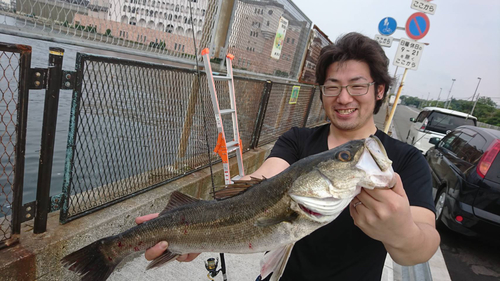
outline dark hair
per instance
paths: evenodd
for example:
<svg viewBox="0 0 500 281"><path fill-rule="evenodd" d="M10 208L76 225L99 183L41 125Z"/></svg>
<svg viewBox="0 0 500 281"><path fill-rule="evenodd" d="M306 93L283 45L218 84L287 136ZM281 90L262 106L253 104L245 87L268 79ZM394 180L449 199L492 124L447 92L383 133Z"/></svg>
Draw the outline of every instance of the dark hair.
<svg viewBox="0 0 500 281"><path fill-rule="evenodd" d="M325 82L327 70L330 65L336 62L345 62L349 60L354 60L364 62L368 64L371 76L375 82L375 89L380 85L385 85L385 91L382 99L375 102L374 114L377 114L386 96L392 81L388 71L389 60L382 48L376 41L359 33L353 32L339 37L334 44L329 45L322 48L316 67L316 81L320 86ZM321 101L323 95L320 93Z"/></svg>

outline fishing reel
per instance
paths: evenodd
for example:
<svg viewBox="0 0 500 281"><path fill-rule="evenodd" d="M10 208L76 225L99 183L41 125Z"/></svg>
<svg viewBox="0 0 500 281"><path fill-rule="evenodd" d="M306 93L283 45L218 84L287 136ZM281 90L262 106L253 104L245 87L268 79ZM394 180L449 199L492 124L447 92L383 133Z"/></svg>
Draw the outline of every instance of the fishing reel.
<svg viewBox="0 0 500 281"><path fill-rule="evenodd" d="M210 258L205 261L205 266L208 272L207 276L210 280L214 280L213 277L217 276L221 269L217 270L218 264L218 258Z"/></svg>

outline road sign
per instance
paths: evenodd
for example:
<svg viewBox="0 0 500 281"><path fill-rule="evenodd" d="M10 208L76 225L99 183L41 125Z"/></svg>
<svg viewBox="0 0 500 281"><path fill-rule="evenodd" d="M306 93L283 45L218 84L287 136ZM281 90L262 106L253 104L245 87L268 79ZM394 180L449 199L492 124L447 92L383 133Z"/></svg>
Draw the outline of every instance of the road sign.
<svg viewBox="0 0 500 281"><path fill-rule="evenodd" d="M375 39L381 46L390 47L391 47L393 41L393 37L389 36L377 35L376 33L375 38Z"/></svg>
<svg viewBox="0 0 500 281"><path fill-rule="evenodd" d="M392 35L395 31L397 27L397 23L395 19L390 17L386 17L380 21L378 29L379 29L379 33L383 35Z"/></svg>
<svg viewBox="0 0 500 281"><path fill-rule="evenodd" d="M437 5L424 0L413 0L411 6L411 8L422 12L434 15L435 11L436 11Z"/></svg>
<svg viewBox="0 0 500 281"><path fill-rule="evenodd" d="M395 57L393 61L393 65L414 70L417 70L419 63L421 57L423 52L424 47L424 43L417 42L409 39L401 38L399 44L398 49L397 49Z"/></svg>
<svg viewBox="0 0 500 281"><path fill-rule="evenodd" d="M430 23L429 19L426 14L419 12L413 14L408 18L405 31L410 38L416 40L423 38L428 32L430 28Z"/></svg>

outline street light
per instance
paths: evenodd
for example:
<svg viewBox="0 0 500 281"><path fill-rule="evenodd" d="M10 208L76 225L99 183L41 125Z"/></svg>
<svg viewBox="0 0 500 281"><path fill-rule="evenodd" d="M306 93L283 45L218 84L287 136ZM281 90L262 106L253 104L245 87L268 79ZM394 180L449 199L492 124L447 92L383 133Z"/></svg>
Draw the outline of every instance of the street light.
<svg viewBox="0 0 500 281"><path fill-rule="evenodd" d="M452 79L452 84L450 88L449 94L448 94L444 108L446 108L446 110L449 106L451 102L452 101L448 102L448 99L450 96L454 82L456 81L456 79Z"/></svg>
<svg viewBox="0 0 500 281"><path fill-rule="evenodd" d="M436 101L436 105L435 106L437 107L439 100L442 90L442 88L440 88L440 91L438 97Z"/></svg>
<svg viewBox="0 0 500 281"><path fill-rule="evenodd" d="M475 91L472 99L474 102L474 98L476 94L478 88L481 81L481 79L482 78L478 77L479 80ZM475 102L474 103L473 107L471 111L470 115L472 115L475 108L477 102L479 98L479 93L478 96Z"/></svg>

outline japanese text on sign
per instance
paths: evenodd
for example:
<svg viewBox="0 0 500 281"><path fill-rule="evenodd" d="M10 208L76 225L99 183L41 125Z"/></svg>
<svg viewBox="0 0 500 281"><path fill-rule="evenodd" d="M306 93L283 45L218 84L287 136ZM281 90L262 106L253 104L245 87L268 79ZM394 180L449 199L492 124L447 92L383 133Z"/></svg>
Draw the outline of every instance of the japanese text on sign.
<svg viewBox="0 0 500 281"><path fill-rule="evenodd" d="M413 0L411 6L411 8L422 12L434 15L437 5L426 1L424 0Z"/></svg>
<svg viewBox="0 0 500 281"><path fill-rule="evenodd" d="M401 39L394 59L393 64L397 66L414 70L418 69L419 62L423 52L424 44L408 39Z"/></svg>
<svg viewBox="0 0 500 281"><path fill-rule="evenodd" d="M378 35L376 33L375 37L375 40L382 46L391 47L393 41L393 37L387 36Z"/></svg>
<svg viewBox="0 0 500 281"><path fill-rule="evenodd" d="M272 50L271 57L275 59L279 59L281 54L281 52L283 45L284 40L286 35L286 31L288 26L288 20L283 17L281 17L279 21L279 23L274 42Z"/></svg>

